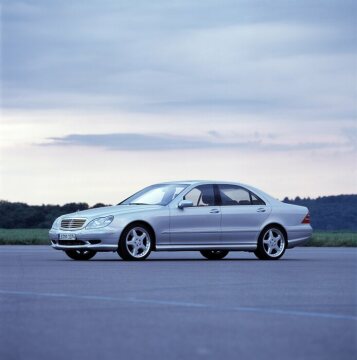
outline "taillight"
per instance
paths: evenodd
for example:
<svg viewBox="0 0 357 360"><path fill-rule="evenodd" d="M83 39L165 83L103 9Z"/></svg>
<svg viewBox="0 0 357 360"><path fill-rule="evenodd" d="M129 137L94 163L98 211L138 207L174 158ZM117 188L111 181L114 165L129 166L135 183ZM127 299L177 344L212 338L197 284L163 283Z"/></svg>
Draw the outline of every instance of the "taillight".
<svg viewBox="0 0 357 360"><path fill-rule="evenodd" d="M310 222L310 214L308 213L304 218L302 221L303 224L310 224L311 220Z"/></svg>

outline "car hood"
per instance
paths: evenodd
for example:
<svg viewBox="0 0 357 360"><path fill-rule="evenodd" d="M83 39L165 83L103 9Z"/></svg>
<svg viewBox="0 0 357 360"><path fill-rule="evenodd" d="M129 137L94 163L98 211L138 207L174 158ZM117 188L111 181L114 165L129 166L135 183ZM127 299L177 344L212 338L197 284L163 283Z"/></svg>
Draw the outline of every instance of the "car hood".
<svg viewBox="0 0 357 360"><path fill-rule="evenodd" d="M90 209L76 212L64 215L61 217L64 218L79 217L94 218L103 216L114 215L126 214L131 213L152 210L160 209L163 207L159 205L118 205L114 206L109 206L97 208Z"/></svg>

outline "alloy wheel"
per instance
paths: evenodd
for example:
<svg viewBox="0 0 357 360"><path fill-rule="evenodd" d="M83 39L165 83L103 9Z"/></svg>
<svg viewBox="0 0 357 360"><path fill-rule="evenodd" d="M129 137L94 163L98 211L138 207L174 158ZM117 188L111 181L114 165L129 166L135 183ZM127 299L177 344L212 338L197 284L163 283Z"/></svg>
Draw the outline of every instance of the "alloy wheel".
<svg viewBox="0 0 357 360"><path fill-rule="evenodd" d="M278 257L284 252L286 244L285 245L285 240L284 236L280 230L276 228L271 228L266 231L266 232L263 237L263 248L267 255L274 258Z"/></svg>
<svg viewBox="0 0 357 360"><path fill-rule="evenodd" d="M141 227L136 227L131 229L126 236L126 247L131 256L138 259L142 258L146 256L150 250L151 246L151 240L150 235L147 230Z"/></svg>

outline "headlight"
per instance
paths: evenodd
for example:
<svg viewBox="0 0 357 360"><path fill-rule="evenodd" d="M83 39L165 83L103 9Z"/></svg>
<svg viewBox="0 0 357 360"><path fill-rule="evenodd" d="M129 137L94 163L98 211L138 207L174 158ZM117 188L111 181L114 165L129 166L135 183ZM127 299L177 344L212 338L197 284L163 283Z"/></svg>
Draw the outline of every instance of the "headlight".
<svg viewBox="0 0 357 360"><path fill-rule="evenodd" d="M61 218L59 218L61 217L57 218L54 222L52 226L52 229L54 229L58 230L60 228Z"/></svg>
<svg viewBox="0 0 357 360"><path fill-rule="evenodd" d="M89 222L89 223L86 227L86 229L93 229L102 228L108 226L113 220L114 218L115 217L111 215L111 216L97 218Z"/></svg>

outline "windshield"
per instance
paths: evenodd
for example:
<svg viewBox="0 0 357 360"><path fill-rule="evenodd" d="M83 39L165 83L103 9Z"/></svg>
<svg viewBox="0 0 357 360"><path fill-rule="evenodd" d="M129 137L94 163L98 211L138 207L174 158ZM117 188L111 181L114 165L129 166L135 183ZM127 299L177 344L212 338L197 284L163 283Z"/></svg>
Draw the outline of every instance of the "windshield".
<svg viewBox="0 0 357 360"><path fill-rule="evenodd" d="M133 195L122 202L118 205L165 205L169 204L172 200L188 186L187 184L159 184L157 185L153 185L146 188Z"/></svg>

